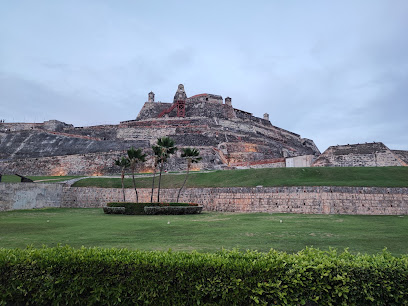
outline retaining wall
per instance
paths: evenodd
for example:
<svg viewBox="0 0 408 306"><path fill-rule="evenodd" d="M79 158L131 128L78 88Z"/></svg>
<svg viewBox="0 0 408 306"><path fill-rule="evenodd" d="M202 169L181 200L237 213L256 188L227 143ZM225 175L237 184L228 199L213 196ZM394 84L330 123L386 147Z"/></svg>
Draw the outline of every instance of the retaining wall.
<svg viewBox="0 0 408 306"><path fill-rule="evenodd" d="M62 202L63 186L60 184L46 184L24 183L0 183L0 211L37 208L60 207Z"/></svg>
<svg viewBox="0 0 408 306"><path fill-rule="evenodd" d="M235 212L301 213L314 214L356 214L379 215L408 215L408 188L345 187L263 187L261 188L192 188L184 189L180 198L180 202L195 202L203 205L205 210L212 211ZM103 207L108 202L122 201L122 189L65 187L59 184L31 184L27 183L13 184L1 183L0 188L0 210L24 209L46 207ZM178 189L162 189L159 200L165 202L176 201ZM139 202L150 202L150 189L139 189ZM126 201L135 201L134 189L126 189ZM157 198L157 190L155 190L154 202Z"/></svg>

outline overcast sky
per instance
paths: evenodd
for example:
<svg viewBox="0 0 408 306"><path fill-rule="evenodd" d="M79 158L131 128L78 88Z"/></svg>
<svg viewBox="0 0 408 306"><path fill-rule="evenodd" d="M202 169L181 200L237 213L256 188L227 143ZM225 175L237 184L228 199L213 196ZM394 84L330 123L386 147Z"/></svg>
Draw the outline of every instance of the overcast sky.
<svg viewBox="0 0 408 306"><path fill-rule="evenodd" d="M156 101L171 102L179 83L183 83L188 96L201 93L209 93L230 96L234 107L250 112L259 117L268 112L272 124L299 134L314 141L322 152L330 145L382 141L392 149L408 149L408 0L360 0L306 1L302 0L216 1L58 0L44 0L28 1L0 0L0 118L10 122L38 122L54 119L80 126L118 122L135 118L151 90L156 94Z"/></svg>

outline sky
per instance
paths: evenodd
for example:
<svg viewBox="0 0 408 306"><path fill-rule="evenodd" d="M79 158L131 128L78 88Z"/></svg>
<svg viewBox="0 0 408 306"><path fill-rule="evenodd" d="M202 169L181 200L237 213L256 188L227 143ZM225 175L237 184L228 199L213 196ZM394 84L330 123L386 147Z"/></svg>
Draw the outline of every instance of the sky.
<svg viewBox="0 0 408 306"><path fill-rule="evenodd" d="M151 90L155 93L156 101L171 102L178 85L183 83L188 97L202 92L231 97L233 106L261 117L268 112L272 124L313 140L322 152L332 145L371 142L382 142L392 149L408 150L408 0L291 0L217 1L59 0L14 1L0 0L0 118L8 122L41 122L54 119L79 126L102 124L117 124L121 121L135 119Z"/></svg>

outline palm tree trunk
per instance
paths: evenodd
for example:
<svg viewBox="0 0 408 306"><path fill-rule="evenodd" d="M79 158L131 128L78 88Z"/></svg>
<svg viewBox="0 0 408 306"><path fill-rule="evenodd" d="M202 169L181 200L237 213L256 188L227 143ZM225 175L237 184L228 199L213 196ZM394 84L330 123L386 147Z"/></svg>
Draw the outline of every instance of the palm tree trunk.
<svg viewBox="0 0 408 306"><path fill-rule="evenodd" d="M153 197L154 187L155 179L156 169L156 165L154 168L153 177L152 184L151 199L151 204L153 201Z"/></svg>
<svg viewBox="0 0 408 306"><path fill-rule="evenodd" d="M177 198L177 201L176 201L178 204L180 195L182 189L183 189L185 185L189 174L190 164L191 163L188 163L186 176L184 181L183 184L179 190Z"/></svg>
<svg viewBox="0 0 408 306"><path fill-rule="evenodd" d="M161 179L163 167L164 164L162 160L160 166L159 182L158 187L158 191L157 202L160 202L160 193Z"/></svg>
<svg viewBox="0 0 408 306"><path fill-rule="evenodd" d="M136 197L136 203L138 203L138 195L136 186L135 181L134 173L134 169L132 169L132 174L133 186L135 191Z"/></svg>
<svg viewBox="0 0 408 306"><path fill-rule="evenodd" d="M123 202L126 202L125 197L124 181L124 174L125 170L126 169L122 168L121 177L122 188L123 198Z"/></svg>

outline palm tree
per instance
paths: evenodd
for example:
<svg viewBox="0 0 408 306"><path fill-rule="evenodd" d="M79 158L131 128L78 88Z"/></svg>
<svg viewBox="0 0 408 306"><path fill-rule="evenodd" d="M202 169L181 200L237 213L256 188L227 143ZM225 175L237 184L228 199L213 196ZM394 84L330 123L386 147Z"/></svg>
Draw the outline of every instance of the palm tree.
<svg viewBox="0 0 408 306"><path fill-rule="evenodd" d="M159 162L159 158L161 154L161 150L159 146L153 145L152 148L154 155L154 159L153 176L152 184L151 199L151 204L153 201L153 195L155 179L156 170Z"/></svg>
<svg viewBox="0 0 408 306"><path fill-rule="evenodd" d="M159 203L160 199L160 196L161 178L164 165L167 161L168 157L169 157L177 151L174 140L168 137L161 137L163 138L158 138L157 143L156 145L152 147L157 159L157 163L160 164L160 169L159 167L160 173L159 177L158 192L157 200Z"/></svg>
<svg viewBox="0 0 408 306"><path fill-rule="evenodd" d="M124 183L125 169L129 167L130 166L130 162L128 158L124 157L120 158L119 157L116 161L115 159L115 165L121 167L121 179L123 198L124 203L125 201L125 196Z"/></svg>
<svg viewBox="0 0 408 306"><path fill-rule="evenodd" d="M192 163L197 163L203 158L199 156L199 150L198 150L194 148L182 148L183 152L181 155L181 157L185 158L187 161L187 171L185 179L178 193L177 200L177 204L179 201L179 199L181 191L185 185L187 180Z"/></svg>
<svg viewBox="0 0 408 306"><path fill-rule="evenodd" d="M130 164L130 168L132 172L132 176L133 186L135 191L136 197L136 203L138 203L138 195L136 187L134 174L138 163L139 161L141 162L145 162L146 160L146 154L143 154L142 150L141 149L137 149L136 151L132 145L131 149L127 150L128 157Z"/></svg>

